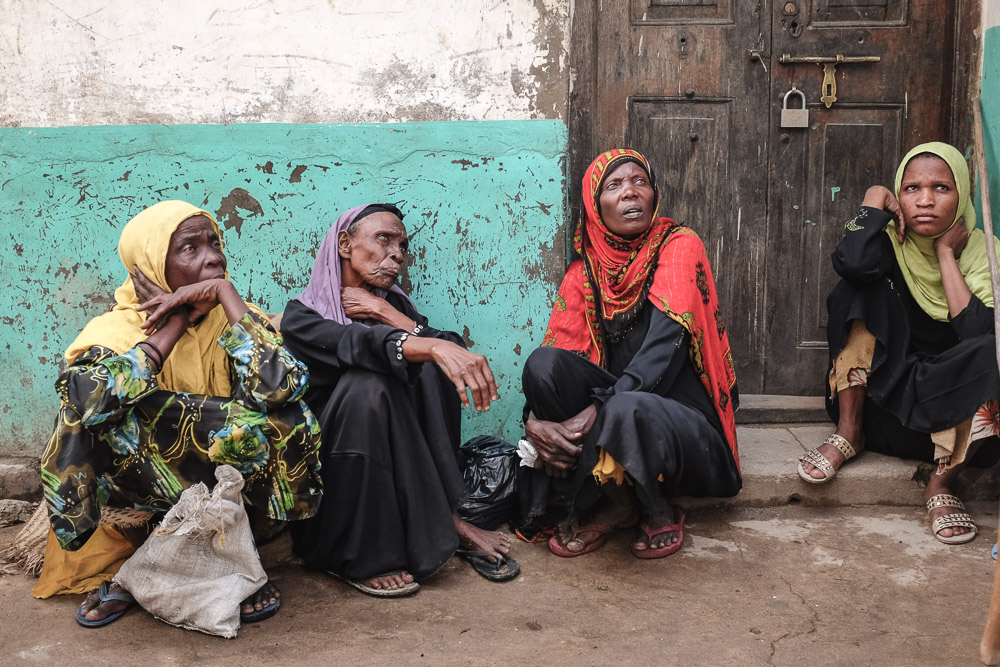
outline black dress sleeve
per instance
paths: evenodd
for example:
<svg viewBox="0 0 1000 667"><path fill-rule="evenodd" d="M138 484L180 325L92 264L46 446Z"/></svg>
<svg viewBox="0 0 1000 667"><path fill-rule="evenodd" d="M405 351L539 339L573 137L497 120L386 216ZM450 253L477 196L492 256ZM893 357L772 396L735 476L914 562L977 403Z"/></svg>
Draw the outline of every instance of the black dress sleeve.
<svg viewBox="0 0 1000 667"><path fill-rule="evenodd" d="M892 217L883 210L862 206L856 216L846 223L844 235L832 254L832 260L835 271L848 282L855 286L862 286L873 283L889 273L894 265L894 259L889 239L883 231Z"/></svg>
<svg viewBox="0 0 1000 667"><path fill-rule="evenodd" d="M651 308L649 327L640 347L616 383L608 388L596 388L591 392L595 404L600 407L615 394L633 391L654 392L661 395L665 395L688 359L688 349L690 341L690 335L682 325L655 308Z"/></svg>
<svg viewBox="0 0 1000 667"><path fill-rule="evenodd" d="M973 294L967 306L955 317L950 317L950 323L957 336L962 340L982 335L994 333L994 316L993 309L986 306L977 296Z"/></svg>
<svg viewBox="0 0 1000 667"><path fill-rule="evenodd" d="M404 332L397 328L382 324L367 325L360 323L343 324L330 320L293 298L287 305L281 321L281 327L285 344L295 357L307 365L311 374L341 373L352 368L359 368L379 373L396 375L402 379L408 379L407 362L399 352L397 342Z"/></svg>

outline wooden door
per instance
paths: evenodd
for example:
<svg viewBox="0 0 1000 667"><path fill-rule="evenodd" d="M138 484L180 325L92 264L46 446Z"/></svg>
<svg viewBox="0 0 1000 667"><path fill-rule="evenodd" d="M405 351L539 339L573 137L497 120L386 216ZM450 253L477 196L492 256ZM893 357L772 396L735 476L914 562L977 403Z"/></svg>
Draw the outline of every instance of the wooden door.
<svg viewBox="0 0 1000 667"><path fill-rule="evenodd" d="M806 0L745 2L741 0L581 0L575 4L573 51L575 78L571 99L571 194L574 214L578 214L579 177L597 152L623 144L646 153L654 167L662 194L660 212L700 232L715 273L743 393L820 395L827 362L825 297L836 281L828 257L869 184L890 182L896 162L911 145L930 140L949 140L967 128L960 116L970 107L964 100L955 114L954 95L968 93L954 73L967 74L962 56L956 58L956 26L970 34L978 15L937 0ZM820 101L825 73L820 64L782 64L783 58L878 56L879 62L839 64L836 69L837 99L829 109ZM786 129L779 127L782 97L794 85L805 93L810 114L808 128Z"/></svg>

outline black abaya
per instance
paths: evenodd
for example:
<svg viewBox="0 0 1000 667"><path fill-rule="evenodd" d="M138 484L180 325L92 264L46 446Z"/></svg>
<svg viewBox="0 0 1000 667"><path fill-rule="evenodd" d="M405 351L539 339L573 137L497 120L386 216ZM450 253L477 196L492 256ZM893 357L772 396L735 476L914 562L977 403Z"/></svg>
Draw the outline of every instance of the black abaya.
<svg viewBox="0 0 1000 667"><path fill-rule="evenodd" d="M365 579L403 569L419 580L435 573L459 546L452 515L467 493L455 457L460 435L460 402L453 385L433 363L408 363L399 354L396 343L403 332L388 325L355 323L344 325L326 319L295 299L287 305L281 325L286 347L310 368L310 388L305 400L319 417L322 430L322 475L325 486L325 497L315 518L300 523L293 532L294 548L310 568L326 570L348 579ZM463 344L457 334L431 329L407 299L390 291L386 298L389 303L422 326L421 337L435 337Z"/></svg>
<svg viewBox="0 0 1000 667"><path fill-rule="evenodd" d="M995 355L993 311L973 294L967 307L948 322L935 321L921 309L911 295L897 261L890 240L884 230L891 217L885 211L864 206L832 254L834 268L842 278L826 300L829 314L828 335L831 360L847 345L852 320L861 319L877 341L868 381L863 416L866 449L900 457L932 461L934 449L929 433L950 429L972 416L984 401L1000 397L1000 382ZM828 396L827 408L835 423L839 417L838 404Z"/></svg>
<svg viewBox="0 0 1000 667"><path fill-rule="evenodd" d="M598 499L599 488L592 474L602 448L624 467L629 479L634 483L641 509L648 514L662 514L662 496L728 497L736 494L742 488L739 470L707 391L696 375L688 357L690 336L686 330L647 301L639 312L635 324L616 341L606 342L608 366L607 370L570 351L549 347L538 348L531 354L524 368L525 419L529 412L546 421L566 421L593 403L597 409L596 421L581 442L582 450L572 478L571 496L577 510L584 509ZM527 520L535 519L545 511L554 491L542 471L533 470L527 480L533 496Z"/></svg>

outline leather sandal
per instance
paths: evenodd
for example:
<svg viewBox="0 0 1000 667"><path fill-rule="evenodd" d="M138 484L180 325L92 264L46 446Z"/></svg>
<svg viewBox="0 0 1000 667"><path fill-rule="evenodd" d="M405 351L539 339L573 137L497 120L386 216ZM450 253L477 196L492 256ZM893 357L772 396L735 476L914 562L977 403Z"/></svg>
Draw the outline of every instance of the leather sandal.
<svg viewBox="0 0 1000 667"><path fill-rule="evenodd" d="M798 468L798 475L803 481L813 484L820 484L828 482L836 476L837 472L828 458L821 453L818 448L814 448L799 459ZM861 448L855 449L848 440L835 433L827 437L823 444L828 444L839 450L845 456L845 461L854 457ZM810 464L824 473L825 477L817 479L811 476L803 467L803 462Z"/></svg>
<svg viewBox="0 0 1000 667"><path fill-rule="evenodd" d="M926 501L928 512L941 507L953 507L962 511L946 514L933 520L932 525L932 532L937 540L946 544L962 544L970 542L975 538L978 529L970 514L966 511L963 503L958 497L950 494L936 494ZM957 528L955 527L968 528L967 532L947 537L939 535L940 531L946 528Z"/></svg>

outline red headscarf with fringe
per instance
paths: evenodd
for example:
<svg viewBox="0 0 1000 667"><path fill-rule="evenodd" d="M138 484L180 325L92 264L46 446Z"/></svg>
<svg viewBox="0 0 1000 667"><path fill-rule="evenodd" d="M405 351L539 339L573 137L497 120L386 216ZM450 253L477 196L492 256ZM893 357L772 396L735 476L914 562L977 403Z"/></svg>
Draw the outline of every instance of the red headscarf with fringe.
<svg viewBox="0 0 1000 667"><path fill-rule="evenodd" d="M542 345L574 351L603 367L606 362L603 321L637 313L644 295L663 313L683 326L691 336L689 351L690 361L712 400L737 464L738 456L734 414L738 401L735 372L728 338L719 309L715 283L704 247L696 232L664 217L656 217L659 198L652 169L643 155L631 149L613 149L598 156L586 171L583 181L584 211L575 231L574 248L581 258L570 264L559 291ZM599 205L600 191L605 177L626 161L636 162L646 171L654 190L654 218L648 230L633 240L615 236L602 221Z"/></svg>

